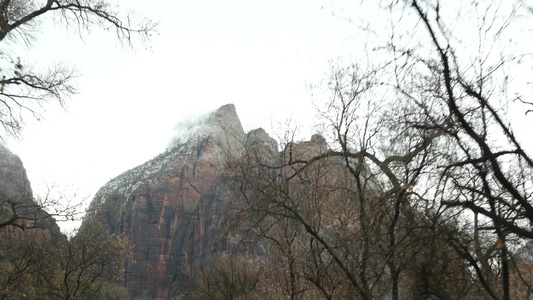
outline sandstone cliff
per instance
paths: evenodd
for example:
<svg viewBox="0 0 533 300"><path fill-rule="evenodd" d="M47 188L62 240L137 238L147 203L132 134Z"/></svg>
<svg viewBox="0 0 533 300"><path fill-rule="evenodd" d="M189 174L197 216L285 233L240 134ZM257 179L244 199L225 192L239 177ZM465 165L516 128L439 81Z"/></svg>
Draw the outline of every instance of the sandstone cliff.
<svg viewBox="0 0 533 300"><path fill-rule="evenodd" d="M10 246L14 243L23 239L22 228L25 228L27 234L39 239L51 240L64 239L54 219L43 210L33 199L32 189L22 162L19 157L15 155L3 145L0 145L0 241L6 241ZM5 245L0 242L0 246Z"/></svg>
<svg viewBox="0 0 533 300"><path fill-rule="evenodd" d="M122 233L129 237L133 245L134 263L128 263L125 282L131 297L152 298L167 298L173 289L178 289L192 275L203 258L225 249L225 238L220 233L220 215L224 211L225 192L218 182L221 167L227 157L238 157L243 150L245 135L233 105L225 105L209 116L187 142L177 145L144 164L126 172L107 183L95 196L90 207L90 217L105 218L113 233Z"/></svg>
<svg viewBox="0 0 533 300"><path fill-rule="evenodd" d="M18 197L23 194L32 194L31 186L26 174L26 171L21 160L2 144L0 144L0 191L5 194L12 197Z"/></svg>
<svg viewBox="0 0 533 300"><path fill-rule="evenodd" d="M124 282L132 298L151 299L163 299L180 294L193 277L198 274L201 265L212 257L225 251L234 251L239 243L239 230L228 230L228 215L232 217L235 195L227 183L228 175L225 169L228 158L237 161L247 152L249 159L251 153L262 160L275 162L281 158L277 142L262 129L253 130L245 135L234 106L230 104L223 106L209 116L184 143L180 143L151 160L116 177L103 186L95 196L89 210L88 218L105 218L112 233L123 234L129 237L133 246L133 262L128 263ZM317 135L312 137L311 141L298 143L291 146L298 158L324 152L328 147L323 137ZM261 243L254 252L260 255L266 251ZM274 171L269 176L277 176Z"/></svg>

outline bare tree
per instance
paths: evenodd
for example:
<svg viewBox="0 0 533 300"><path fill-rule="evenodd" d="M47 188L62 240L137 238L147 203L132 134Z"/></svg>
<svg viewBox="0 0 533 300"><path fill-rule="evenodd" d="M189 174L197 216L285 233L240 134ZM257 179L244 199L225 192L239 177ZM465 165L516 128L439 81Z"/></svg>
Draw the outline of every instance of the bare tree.
<svg viewBox="0 0 533 300"><path fill-rule="evenodd" d="M462 259L470 264L480 286L486 295L494 299L509 299L511 294L511 264L514 251L527 239L532 239L532 160L513 131L510 118L506 111L510 103L532 104L519 94L530 87L516 88L518 65L528 61L532 54L520 52L509 31L528 25L522 18L530 15L530 7L523 1L494 1L463 3L461 7L454 7L454 2L422 0L381 2L391 15L390 36L383 47L389 55L379 64L377 80L369 81L373 93L386 101L393 97L396 103L386 102L393 110L384 113L374 102L349 110L340 110L347 119L357 115L361 108L391 123L377 131L380 138L372 140L353 140L354 134L346 135L348 122L334 115L328 119L345 127L337 126L335 140L340 141L341 149L362 149L359 154L377 167L373 173L378 177L382 173L387 180L379 181L385 190L397 183L395 213L441 232L449 230L449 224L441 222L452 216L457 216L456 223L462 228L461 235L454 234L455 229L443 236ZM407 211L397 210L405 205L416 209L417 214L425 211L431 222L410 217ZM357 103L349 92L344 94L339 93L340 103ZM391 229L402 224L400 219L392 218ZM392 229L388 240L394 243L398 237ZM354 122L352 127L365 129L369 126ZM404 144L395 142L400 135L405 139ZM398 147L407 146L401 156ZM465 37L465 32L474 34Z"/></svg>
<svg viewBox="0 0 533 300"><path fill-rule="evenodd" d="M31 228L48 228L55 224L55 220L38 204L34 202L31 195L23 195L17 198L7 196L4 193L0 193L0 229L9 226L17 227L23 230Z"/></svg>
<svg viewBox="0 0 533 300"><path fill-rule="evenodd" d="M155 24L149 20L134 20L130 15L121 17L118 9L111 2L102 0L70 0L66 1L52 0L41 1L29 0L1 0L0 5L0 43L5 46L0 51L0 121L6 134L19 136L25 115L29 115L40 119L40 107L48 100L54 100L63 106L65 98L77 92L72 82L75 77L75 70L59 65L53 66L46 70L37 72L25 64L19 55L8 50L7 43L20 42L30 46L40 22L46 16L54 17L69 27L74 27L80 31L87 31L94 26L114 29L119 40L128 45L132 45L134 33L146 40L154 29Z"/></svg>
<svg viewBox="0 0 533 300"><path fill-rule="evenodd" d="M523 148L521 143L511 127L504 108L514 101L526 102L518 95L510 95L510 78L515 75L508 73L517 57L524 57L522 53L498 53L497 59L493 59L498 44L506 37L505 32L520 22L519 12L525 8L522 3L492 1L482 4L472 2L472 9L479 22L471 25L478 34L477 41L469 52L463 51L457 42L457 29L450 24L455 17L449 14L450 8L440 1L422 1L414 0L405 2L414 12L419 21L429 47L414 47L407 50L395 45L392 50L405 56L405 65L409 65L398 76L395 88L413 97L410 81L416 78L433 78L418 101L421 115L432 116L425 125L426 129L439 128L445 135L445 139L455 152L444 154L434 167L440 176L435 191L436 201L459 211L466 209L476 217L472 229L474 238L481 230L493 241L482 247L475 237L473 249L456 241L455 247L464 258L472 264L485 289L493 299L510 299L510 265L511 251L522 238L533 239L532 173L533 161ZM493 259L496 252L497 268L491 267L487 255ZM433 117L439 114L446 116L445 123ZM494 275L501 284L494 285ZM424 103L437 103L437 106L429 105Z"/></svg>
<svg viewBox="0 0 533 300"><path fill-rule="evenodd" d="M438 154L434 149L445 132L438 128L428 133L427 129L412 127L413 123L422 124L424 116L417 114L403 102L393 100L380 107L373 91L381 87L376 82L377 71L366 72L354 67L334 69L330 81L330 100L321 114L328 132L332 132L330 147L323 136L315 135L307 142L293 142L290 136L281 153L267 153L251 146L246 147L246 156L230 165L228 180L240 196L236 206L241 208L240 220L254 231L254 238L267 244L267 264L278 270L274 276L283 282L285 296L292 299L303 299L321 296L327 299L345 298L368 299L388 297L395 299L418 296L466 297L473 282L467 280L457 284L453 278L471 278L467 267L451 246L443 247L447 238L446 232L461 236L455 215L445 211L444 206L433 204L429 189L423 182L425 176L435 177L430 169ZM427 280L427 285L417 286L411 279L418 276ZM438 257L447 258L446 262L433 259L438 252ZM432 274L432 268L441 268ZM446 226L448 230L437 233Z"/></svg>
<svg viewBox="0 0 533 300"><path fill-rule="evenodd" d="M256 298L255 291L259 281L259 272L255 270L251 263L242 257L234 257L227 253L223 253L211 261L206 263L202 268L196 282L192 288L193 299L207 299L216 300L221 299L228 300L247 299Z"/></svg>
<svg viewBox="0 0 533 300"><path fill-rule="evenodd" d="M86 223L77 235L68 240L62 234L55 237L43 235L43 231L13 231L16 235L9 244L0 246L0 285L2 289L0 299L40 298L45 299L128 299L127 293L121 285L124 273L124 262L131 258L131 247L127 238L109 234L107 224L101 221L91 221Z"/></svg>
<svg viewBox="0 0 533 300"><path fill-rule="evenodd" d="M492 55L492 40L502 39L506 30L519 18L517 12L528 8L519 1L508 9L502 2L472 3L478 22L471 28L455 28L450 24L458 19L444 2L407 0L380 3L393 14L399 12L398 20L392 20L391 33L384 47L376 47L390 54L382 61L334 69L327 81L326 100L322 99L320 115L326 137L315 136L308 142L285 141L282 153L267 155L248 146L245 157L229 166L232 188L240 193L241 220L254 231L256 240L266 240L274 255L268 260L283 270L287 296L293 299L319 294L328 299L348 297L363 299L386 297L394 299L408 298L471 299L481 298L508 299L513 295L529 295L528 269L516 267L517 249L532 236L532 160L512 130L504 108L513 101L529 103L520 97L509 97L508 59L520 56ZM463 49L459 39L454 37L456 30L472 30L477 33L478 47ZM412 27L400 36L412 43L402 43L396 24L408 18Z"/></svg>
<svg viewBox="0 0 533 300"><path fill-rule="evenodd" d="M56 222L61 222L79 220L79 218L85 214L85 210L83 206L85 199L78 200L79 196L75 193L66 194L59 192L57 187L50 186L44 196L40 197L34 197L31 191L20 192L19 195L10 195L0 192L0 229L6 227L16 227L22 230L36 228L47 229L56 226Z"/></svg>

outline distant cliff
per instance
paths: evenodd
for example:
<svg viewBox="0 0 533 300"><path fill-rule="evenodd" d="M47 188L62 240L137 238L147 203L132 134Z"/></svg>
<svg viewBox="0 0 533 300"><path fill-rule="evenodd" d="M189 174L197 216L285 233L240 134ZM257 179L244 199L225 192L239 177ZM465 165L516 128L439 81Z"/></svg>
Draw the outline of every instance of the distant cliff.
<svg viewBox="0 0 533 300"><path fill-rule="evenodd" d="M3 145L0 144L0 191L5 194L12 197L19 197L23 194L31 194L32 192L30 183L27 177L25 169L22 162L19 157L15 155Z"/></svg>
<svg viewBox="0 0 533 300"><path fill-rule="evenodd" d="M26 230L28 234L38 238L53 239L64 239L54 219L50 216L34 201L31 186L22 162L19 157L15 155L3 145L0 144L0 225L0 248L5 241L11 245L18 241L22 242L22 229Z"/></svg>

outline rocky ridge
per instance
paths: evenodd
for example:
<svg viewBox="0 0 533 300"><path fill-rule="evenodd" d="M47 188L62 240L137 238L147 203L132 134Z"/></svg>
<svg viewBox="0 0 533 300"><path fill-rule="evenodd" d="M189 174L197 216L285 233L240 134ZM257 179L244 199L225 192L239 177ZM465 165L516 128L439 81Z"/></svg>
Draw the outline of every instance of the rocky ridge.
<svg viewBox="0 0 533 300"><path fill-rule="evenodd" d="M0 145L0 191L5 194L11 197L18 197L21 195L32 194L31 185L27 177L26 171L20 158L12 153L8 148L1 144Z"/></svg>
<svg viewBox="0 0 533 300"><path fill-rule="evenodd" d="M156 298L163 299L169 297L172 290L177 289L193 275L195 269L201 258L225 248L225 239L219 235L219 219L212 217L222 214L224 209L224 192L218 183L221 168L226 158L240 156L244 148L245 134L233 105L229 104L221 107L209 116L187 142L178 144L153 159L114 178L101 188L91 203L89 217L96 218L105 218L112 232L123 234L129 237L133 245L133 254L135 262L128 264L125 282L131 296L135 298Z"/></svg>
<svg viewBox="0 0 533 300"><path fill-rule="evenodd" d="M225 178L224 167L228 159L238 159L248 150L264 157L276 157L279 153L278 144L262 129L253 130L245 134L233 105L229 104L221 107L210 115L185 143L179 143L151 160L116 177L103 186L95 196L90 207L89 218L104 218L113 233L126 235L132 241L134 262L128 262L124 281L131 298L148 299L164 299L180 294L183 289L197 274L202 263L214 255L231 250L239 240L226 230L223 216L227 215L233 194L224 183ZM299 143L295 146L299 152L314 151L324 151L328 148L324 139L317 135L311 141Z"/></svg>
<svg viewBox="0 0 533 300"><path fill-rule="evenodd" d="M54 219L47 213L34 200L30 182L27 176L26 170L20 158L14 154L4 145L0 144L0 224L7 224L7 225L0 228L0 247L4 246L1 241L8 241L10 247L19 242L24 243L24 239L30 236L38 239L58 241L65 238L61 233ZM17 216L12 224L8 224L10 220L14 218L16 213ZM22 234L24 226L26 234Z"/></svg>

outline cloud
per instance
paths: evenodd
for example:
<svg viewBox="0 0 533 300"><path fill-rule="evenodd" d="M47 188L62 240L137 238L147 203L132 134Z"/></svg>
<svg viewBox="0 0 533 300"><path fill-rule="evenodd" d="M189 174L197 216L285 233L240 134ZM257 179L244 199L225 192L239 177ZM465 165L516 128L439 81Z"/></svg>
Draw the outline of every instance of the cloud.
<svg viewBox="0 0 533 300"><path fill-rule="evenodd" d="M171 149L178 145L186 142L201 128L205 125L208 119L216 110L212 110L200 114L190 115L183 119L178 122L174 128L172 136L168 144L167 149Z"/></svg>

